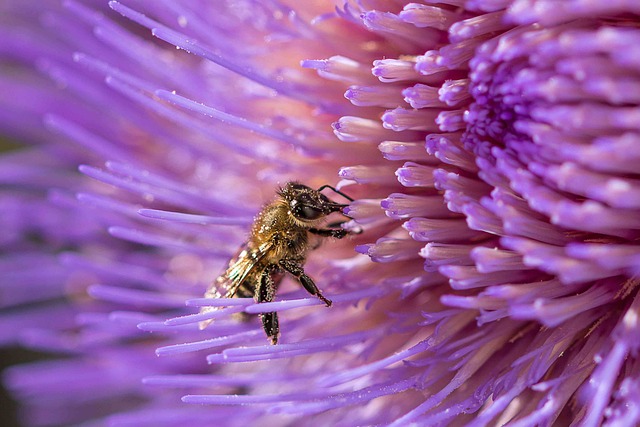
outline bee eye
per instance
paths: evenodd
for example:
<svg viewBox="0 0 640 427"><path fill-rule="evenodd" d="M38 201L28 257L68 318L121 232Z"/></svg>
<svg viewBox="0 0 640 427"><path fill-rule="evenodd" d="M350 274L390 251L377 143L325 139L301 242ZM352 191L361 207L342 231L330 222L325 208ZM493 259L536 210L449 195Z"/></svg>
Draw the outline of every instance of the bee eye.
<svg viewBox="0 0 640 427"><path fill-rule="evenodd" d="M307 205L300 205L294 212L298 218L312 220L320 218L324 213L323 211Z"/></svg>

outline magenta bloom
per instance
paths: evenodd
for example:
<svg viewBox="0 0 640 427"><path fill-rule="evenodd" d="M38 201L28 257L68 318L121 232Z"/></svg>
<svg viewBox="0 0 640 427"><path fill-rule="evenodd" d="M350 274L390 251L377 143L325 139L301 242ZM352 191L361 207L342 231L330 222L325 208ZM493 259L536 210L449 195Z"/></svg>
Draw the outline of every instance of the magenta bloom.
<svg viewBox="0 0 640 427"><path fill-rule="evenodd" d="M0 342L53 354L47 361L14 366L4 372L4 384L21 403L24 425L182 426L186 425L479 426L599 425L632 426L640 424L640 336L638 287L640 268L640 8L635 0L481 0L289 2L273 0L181 1L7 1L0 7L3 36L0 65L3 187ZM256 212L290 179L316 188L331 183L356 200L344 210L363 233L329 241L312 252L304 268L334 305L327 307L288 277L272 303L259 304L250 298L202 298L243 242ZM278 311L281 335L277 345L270 345L256 314Z"/></svg>

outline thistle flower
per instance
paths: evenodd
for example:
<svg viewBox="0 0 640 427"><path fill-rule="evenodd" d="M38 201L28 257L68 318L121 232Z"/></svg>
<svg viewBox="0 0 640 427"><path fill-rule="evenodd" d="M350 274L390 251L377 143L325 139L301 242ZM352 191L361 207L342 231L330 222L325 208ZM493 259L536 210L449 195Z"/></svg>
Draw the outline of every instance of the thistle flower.
<svg viewBox="0 0 640 427"><path fill-rule="evenodd" d="M2 340L66 356L41 363L14 367L5 373L6 384L25 405L26 424L137 425L309 425L637 425L640 415L638 347L638 154L638 7L634 1L442 0L418 3L365 1L292 5L279 1L174 2L92 1L6 2L4 17L2 132L25 145L3 155L5 215L4 261ZM201 299L201 295L242 242L254 214L272 195L277 184L295 178L316 186L332 181L337 173L340 187L357 199L345 211L364 232L349 241L332 242L314 252L305 268L335 304L329 309L291 282L284 282L276 302L261 305L247 299ZM231 314L280 311L282 335L279 345L269 345L256 321L238 322ZM206 318L216 320L202 332L196 325ZM202 306L220 306L219 310L197 313Z"/></svg>

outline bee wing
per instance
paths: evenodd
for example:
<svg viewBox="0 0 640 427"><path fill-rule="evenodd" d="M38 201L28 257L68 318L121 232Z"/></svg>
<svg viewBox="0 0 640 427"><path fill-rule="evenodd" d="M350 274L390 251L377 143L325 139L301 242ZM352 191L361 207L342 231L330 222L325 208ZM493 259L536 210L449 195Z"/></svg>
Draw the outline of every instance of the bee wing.
<svg viewBox="0 0 640 427"><path fill-rule="evenodd" d="M232 298L236 296L239 288L261 265L261 261L273 246L271 242L265 242L256 249L249 248L248 244L244 243L233 258L229 262L227 269L210 285L205 293L205 298ZM221 307L202 307L200 313L208 313L219 309ZM200 322L200 329L203 329L214 320L211 319Z"/></svg>
<svg viewBox="0 0 640 427"><path fill-rule="evenodd" d="M265 242L256 248L251 250L245 242L236 255L231 259L225 272L214 281L207 292L210 292L218 297L229 298L235 297L239 288L257 269L262 267L262 261L274 245L270 242Z"/></svg>

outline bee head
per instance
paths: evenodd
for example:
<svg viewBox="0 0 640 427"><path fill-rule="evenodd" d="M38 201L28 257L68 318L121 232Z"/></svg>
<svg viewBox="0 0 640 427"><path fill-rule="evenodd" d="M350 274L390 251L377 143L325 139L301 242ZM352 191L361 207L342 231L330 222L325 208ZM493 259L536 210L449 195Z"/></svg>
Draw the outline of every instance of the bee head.
<svg viewBox="0 0 640 427"><path fill-rule="evenodd" d="M291 214L298 220L304 222L314 222L334 212L339 212L348 205L335 203L318 191L297 182L288 182L285 187L280 190L280 194L288 204Z"/></svg>

